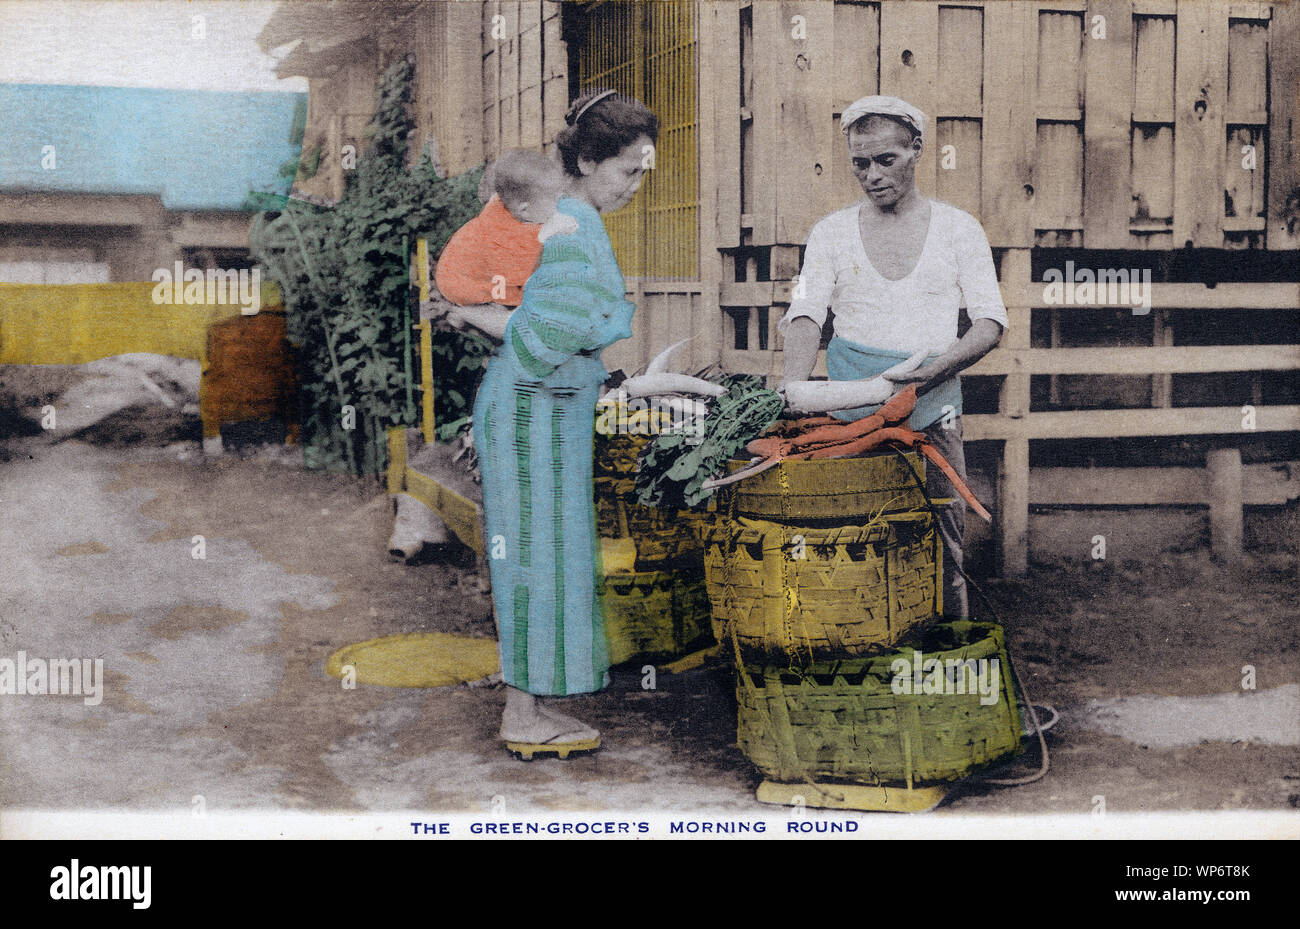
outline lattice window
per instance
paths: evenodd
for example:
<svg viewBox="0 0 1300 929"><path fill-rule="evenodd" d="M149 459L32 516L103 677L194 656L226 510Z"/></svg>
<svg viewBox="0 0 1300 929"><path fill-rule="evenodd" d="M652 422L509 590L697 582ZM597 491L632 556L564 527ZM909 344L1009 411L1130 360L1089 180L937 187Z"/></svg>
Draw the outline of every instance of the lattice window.
<svg viewBox="0 0 1300 929"><path fill-rule="evenodd" d="M604 218L625 277L690 278L698 277L698 186L696 80L696 4L690 2L612 3L595 4L582 12L573 49L580 89L609 88L642 100L659 118L660 128L655 164L632 203Z"/></svg>

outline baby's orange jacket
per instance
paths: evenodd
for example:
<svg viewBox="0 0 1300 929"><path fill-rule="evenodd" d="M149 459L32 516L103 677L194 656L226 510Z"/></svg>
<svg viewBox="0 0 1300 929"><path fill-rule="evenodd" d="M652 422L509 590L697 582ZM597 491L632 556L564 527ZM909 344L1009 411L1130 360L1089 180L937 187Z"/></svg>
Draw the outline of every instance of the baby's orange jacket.
<svg viewBox="0 0 1300 929"><path fill-rule="evenodd" d="M452 303L462 305L489 303L517 306L521 303L523 286L540 261L543 245L538 239L540 225L520 221L511 214L495 193L479 214L459 229L445 246L437 263L435 279L438 290ZM499 290L493 295L494 279L499 275L504 278L504 297Z"/></svg>

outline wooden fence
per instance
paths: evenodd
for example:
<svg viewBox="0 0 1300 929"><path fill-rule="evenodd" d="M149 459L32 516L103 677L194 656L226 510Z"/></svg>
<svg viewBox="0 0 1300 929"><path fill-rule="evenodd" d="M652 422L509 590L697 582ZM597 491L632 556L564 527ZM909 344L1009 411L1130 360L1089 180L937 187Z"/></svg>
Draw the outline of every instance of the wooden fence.
<svg viewBox="0 0 1300 929"><path fill-rule="evenodd" d="M1035 308L1047 308L1043 283L1030 281L1030 251L1009 249L1001 259L1001 285L1010 325L1001 345L965 373L1002 378L997 413L963 416L965 441L994 440L1003 443L998 471L997 522L1003 572L1024 573L1027 563L1030 504L1119 504L1194 503L1212 506L1212 537L1218 551L1230 555L1240 549L1242 503L1283 503L1300 495L1287 471L1260 470L1246 491L1239 451L1208 455L1209 476L1187 480L1186 469L1112 469L1054 468L1042 479L1029 469L1029 442L1041 439L1104 439L1149 436L1236 435L1300 431L1300 405L1172 407L1167 389L1159 394L1164 405L1148 409L1031 411L1030 380L1034 375L1158 375L1300 370L1300 347L1292 344L1271 345L1031 348L1031 315ZM770 348L723 349L723 365L729 370L780 376L782 358L774 321L789 303L789 282L723 284L723 305L749 304L730 316L751 346L759 344L760 328L771 339ZM1150 285L1152 311L1212 310L1229 314L1247 309L1300 311L1300 284L1155 284Z"/></svg>

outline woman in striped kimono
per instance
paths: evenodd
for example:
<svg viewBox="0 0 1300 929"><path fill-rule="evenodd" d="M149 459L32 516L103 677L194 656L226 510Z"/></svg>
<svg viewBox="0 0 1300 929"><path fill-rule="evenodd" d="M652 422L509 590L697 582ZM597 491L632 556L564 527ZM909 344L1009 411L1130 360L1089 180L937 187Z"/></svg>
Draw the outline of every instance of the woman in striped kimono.
<svg viewBox="0 0 1300 929"><path fill-rule="evenodd" d="M538 699L596 692L608 684L608 652L598 587L600 570L592 493L593 428L598 389L608 376L599 356L604 347L629 335L633 305L625 299L624 281L599 214L617 209L633 199L650 159L658 128L656 117L639 102L608 91L581 96L568 111L567 126L556 139L567 188L557 208L577 220L578 231L547 238L539 267L528 279L519 308L512 312L489 305L455 310L462 320L503 341L488 366L475 403L473 432L482 477L486 542L507 696L500 735L510 749L525 757L550 751L562 756L600 746L597 731Z"/></svg>

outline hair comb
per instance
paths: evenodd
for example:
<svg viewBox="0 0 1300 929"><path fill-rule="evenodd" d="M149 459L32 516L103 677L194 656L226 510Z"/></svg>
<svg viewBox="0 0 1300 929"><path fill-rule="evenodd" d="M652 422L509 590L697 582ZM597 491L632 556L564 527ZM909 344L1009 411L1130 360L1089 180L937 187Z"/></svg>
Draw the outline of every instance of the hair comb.
<svg viewBox="0 0 1300 929"><path fill-rule="evenodd" d="M611 89L602 92L596 95L578 110L571 118L567 119L568 125L575 126L582 116L593 106L598 102L608 97L617 93L617 91Z"/></svg>

